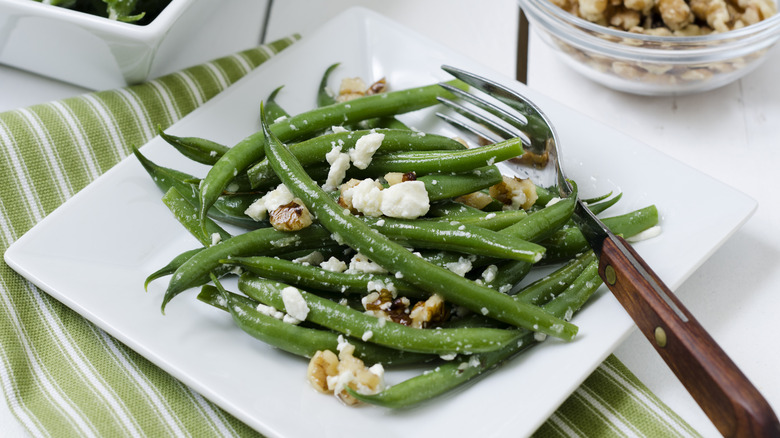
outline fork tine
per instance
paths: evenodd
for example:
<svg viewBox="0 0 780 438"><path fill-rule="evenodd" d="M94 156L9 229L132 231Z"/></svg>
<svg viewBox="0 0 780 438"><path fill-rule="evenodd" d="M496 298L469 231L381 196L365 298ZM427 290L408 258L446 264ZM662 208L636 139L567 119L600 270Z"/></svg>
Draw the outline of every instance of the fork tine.
<svg viewBox="0 0 780 438"><path fill-rule="evenodd" d="M527 119L523 129L531 141L531 149L536 153L541 153L545 150L547 140L553 136L551 124L541 110L524 96L500 84L463 70L451 66L443 65L442 69L462 81L507 105L522 114Z"/></svg>
<svg viewBox="0 0 780 438"><path fill-rule="evenodd" d="M495 136L495 133L479 129L474 125L465 123L462 121L440 112L435 112L436 116L453 126L469 132L491 143L497 143L503 140L503 138Z"/></svg>
<svg viewBox="0 0 780 438"><path fill-rule="evenodd" d="M444 83L440 85L448 90L454 95L459 98L470 103L495 116L499 119L520 130L527 125L527 119L521 118L490 102L475 95L449 84Z"/></svg>
<svg viewBox="0 0 780 438"><path fill-rule="evenodd" d="M492 133L484 137L493 142L516 137L520 137L526 149L531 144L527 135L513 126L501 124L499 120L491 119L484 108L479 104L474 105L479 111L455 101L441 97L437 97L438 101L467 119L481 125L500 137L497 139ZM471 130L470 125L463 124L466 128L479 135L482 133L487 134L487 132L475 128ZM470 96L469 100L474 102L482 100L474 96ZM451 123L457 119L451 118L448 122ZM445 115L438 115L443 118ZM482 102L487 103L483 99Z"/></svg>

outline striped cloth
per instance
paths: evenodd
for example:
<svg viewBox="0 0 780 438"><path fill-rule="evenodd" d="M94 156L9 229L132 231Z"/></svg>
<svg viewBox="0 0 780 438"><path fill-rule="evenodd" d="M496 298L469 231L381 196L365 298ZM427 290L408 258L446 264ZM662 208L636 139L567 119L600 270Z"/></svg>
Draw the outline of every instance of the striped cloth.
<svg viewBox="0 0 780 438"><path fill-rule="evenodd" d="M34 286L2 263L0 267L0 385L12 412L30 435L61 437L253 436L257 433ZM290 37L172 74L147 83L116 90L98 92L0 114L0 249L4 250L39 221L130 153L130 146L144 144L154 136L157 125L167 128L298 38ZM540 436L696 436L695 432L648 391L615 357L610 357L561 407L535 435Z"/></svg>

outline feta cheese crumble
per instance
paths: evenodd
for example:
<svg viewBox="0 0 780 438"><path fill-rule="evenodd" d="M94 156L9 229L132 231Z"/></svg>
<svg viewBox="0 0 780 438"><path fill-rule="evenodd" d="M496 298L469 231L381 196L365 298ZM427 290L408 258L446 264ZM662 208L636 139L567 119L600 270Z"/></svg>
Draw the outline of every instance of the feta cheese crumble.
<svg viewBox="0 0 780 438"><path fill-rule="evenodd" d="M282 300L287 314L298 321L304 321L309 313L309 308L299 289L289 286L282 289L281 294Z"/></svg>
<svg viewBox="0 0 780 438"><path fill-rule="evenodd" d="M374 154L381 145L384 138L384 134L372 132L358 139L354 148L349 151L349 155L352 162L358 169L366 169L372 160Z"/></svg>

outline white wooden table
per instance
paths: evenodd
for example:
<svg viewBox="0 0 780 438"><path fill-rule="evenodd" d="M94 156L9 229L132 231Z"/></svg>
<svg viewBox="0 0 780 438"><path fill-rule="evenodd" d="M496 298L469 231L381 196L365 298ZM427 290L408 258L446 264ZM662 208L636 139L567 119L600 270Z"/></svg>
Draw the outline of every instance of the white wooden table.
<svg viewBox="0 0 780 438"><path fill-rule="evenodd" d="M756 214L676 291L682 301L757 386L776 410L780 412L780 346L774 325L780 303L780 203L775 189L774 172L780 168L780 90L776 79L780 73L780 47L776 47L761 68L739 82L705 94L684 97L652 98L628 95L603 88L567 69L532 31L529 48L528 85L679 160L747 193L760 203ZM295 32L305 35L349 6L358 5L371 8L422 34L439 41L506 76L515 76L518 8L514 0L437 0L415 1L339 0L321 1L287 0L274 2L265 40L270 40ZM616 351L616 355L666 403L706 437L718 435L712 425L643 338L635 333ZM80 94L85 90L0 65L0 111ZM0 403L0 419L5 437L25 436L25 432L17 425L4 403ZM711 215L729 205L712 205Z"/></svg>

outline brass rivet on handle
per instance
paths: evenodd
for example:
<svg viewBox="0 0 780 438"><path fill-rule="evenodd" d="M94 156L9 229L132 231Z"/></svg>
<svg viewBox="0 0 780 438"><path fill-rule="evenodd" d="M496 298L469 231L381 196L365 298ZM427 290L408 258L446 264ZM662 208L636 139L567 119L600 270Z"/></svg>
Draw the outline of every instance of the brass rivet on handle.
<svg viewBox="0 0 780 438"><path fill-rule="evenodd" d="M666 346L667 342L667 337L665 332L663 328L661 327L656 327L654 333L656 343L659 347L663 348Z"/></svg>
<svg viewBox="0 0 780 438"><path fill-rule="evenodd" d="M611 265L607 265L605 268L605 279L609 285L614 285L616 282L616 273L614 269Z"/></svg>

